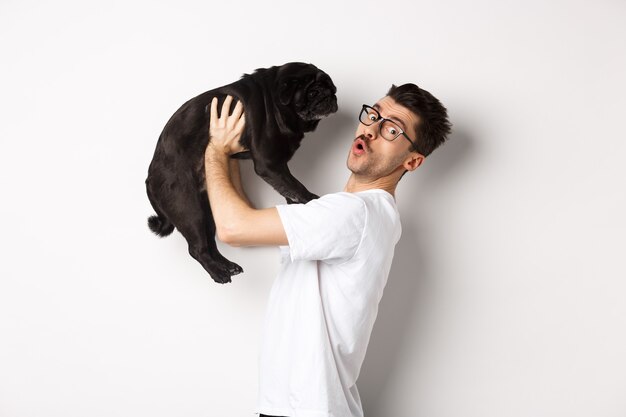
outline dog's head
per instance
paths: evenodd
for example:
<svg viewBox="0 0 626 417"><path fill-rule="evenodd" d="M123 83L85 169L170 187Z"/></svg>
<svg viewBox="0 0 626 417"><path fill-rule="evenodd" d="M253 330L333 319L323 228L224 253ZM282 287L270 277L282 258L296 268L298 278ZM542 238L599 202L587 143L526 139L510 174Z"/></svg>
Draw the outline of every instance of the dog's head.
<svg viewBox="0 0 626 417"><path fill-rule="evenodd" d="M300 119L307 122L316 121L337 111L336 88L331 79L325 72L310 64L299 62L291 62L278 67L275 89L280 104L293 109Z"/></svg>

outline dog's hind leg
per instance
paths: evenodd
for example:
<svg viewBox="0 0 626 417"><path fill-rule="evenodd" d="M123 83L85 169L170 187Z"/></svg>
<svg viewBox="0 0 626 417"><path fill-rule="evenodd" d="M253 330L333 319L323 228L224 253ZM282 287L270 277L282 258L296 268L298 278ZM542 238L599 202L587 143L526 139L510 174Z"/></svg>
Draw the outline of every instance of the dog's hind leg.
<svg viewBox="0 0 626 417"><path fill-rule="evenodd" d="M205 216L206 229L207 233L207 245L211 254L213 259L221 261L223 266L233 275L238 274L243 272L243 269L237 264L229 260L220 253L215 240L216 232L216 227L210 206L208 195L206 190L201 190L199 196Z"/></svg>
<svg viewBox="0 0 626 417"><path fill-rule="evenodd" d="M181 186L178 190L176 197L168 202L170 206L168 212L181 213L174 221L176 227L188 242L188 250L190 255L199 262L216 283L222 283L232 282L230 276L243 272L242 268L238 265L229 261L218 252L215 240L215 226L210 212L205 211L208 204L208 196L206 206L203 202L203 193L206 197L206 192L201 192L189 182L185 182L186 186Z"/></svg>

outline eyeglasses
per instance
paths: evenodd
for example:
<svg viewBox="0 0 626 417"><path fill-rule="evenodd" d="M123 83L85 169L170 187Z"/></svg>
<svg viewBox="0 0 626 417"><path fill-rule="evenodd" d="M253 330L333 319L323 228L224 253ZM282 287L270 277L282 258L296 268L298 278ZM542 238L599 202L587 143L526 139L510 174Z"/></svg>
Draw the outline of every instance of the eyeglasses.
<svg viewBox="0 0 626 417"><path fill-rule="evenodd" d="M374 108L365 104L364 103L362 109L359 115L359 121L363 124L368 126L380 121L379 130L382 137L388 141L392 141L402 134L412 145L413 149L417 152L419 152L415 144L398 125L398 124L389 119L383 118L378 111Z"/></svg>

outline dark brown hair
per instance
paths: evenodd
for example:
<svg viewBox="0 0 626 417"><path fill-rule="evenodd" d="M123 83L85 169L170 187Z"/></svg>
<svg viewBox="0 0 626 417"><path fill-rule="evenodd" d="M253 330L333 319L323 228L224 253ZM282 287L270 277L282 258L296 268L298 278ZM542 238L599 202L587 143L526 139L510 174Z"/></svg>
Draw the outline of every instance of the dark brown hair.
<svg viewBox="0 0 626 417"><path fill-rule="evenodd" d="M420 120L414 128L417 133L417 138L410 138L416 142L417 151L425 157L429 155L446 140L447 135L451 132L452 125L448 119L447 110L438 99L429 92L412 83L408 83L398 86L393 84L387 93L388 96L401 105L418 115Z"/></svg>

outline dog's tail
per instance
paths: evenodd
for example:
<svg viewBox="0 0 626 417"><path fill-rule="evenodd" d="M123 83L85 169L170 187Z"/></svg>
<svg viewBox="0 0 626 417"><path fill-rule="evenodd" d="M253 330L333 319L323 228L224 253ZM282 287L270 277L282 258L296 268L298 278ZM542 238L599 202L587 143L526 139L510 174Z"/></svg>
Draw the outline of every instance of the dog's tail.
<svg viewBox="0 0 626 417"><path fill-rule="evenodd" d="M150 230L160 237L164 237L169 235L173 232L174 226L167 218L158 216L159 215L153 215L148 218L148 226Z"/></svg>
<svg viewBox="0 0 626 417"><path fill-rule="evenodd" d="M151 187L151 179L150 175L145 180L147 196L156 214L149 217L147 221L148 226L153 233L160 237L165 237L172 233L174 229L174 225L171 222L165 215L161 209Z"/></svg>

